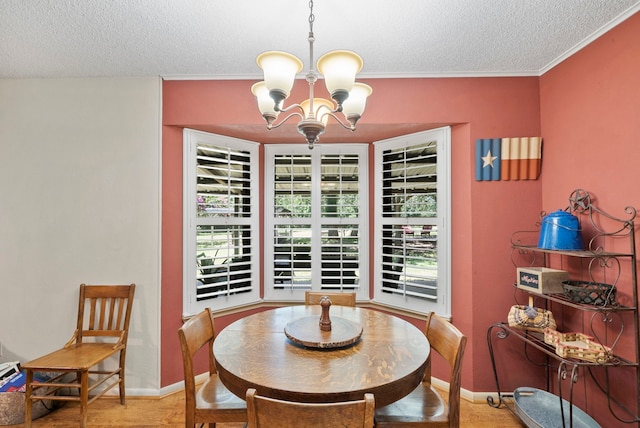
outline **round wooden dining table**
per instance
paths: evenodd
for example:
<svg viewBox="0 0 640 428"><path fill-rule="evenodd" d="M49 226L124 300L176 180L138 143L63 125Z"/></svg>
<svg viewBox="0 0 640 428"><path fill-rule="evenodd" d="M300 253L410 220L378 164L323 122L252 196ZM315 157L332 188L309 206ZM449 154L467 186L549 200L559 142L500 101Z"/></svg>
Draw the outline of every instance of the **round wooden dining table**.
<svg viewBox="0 0 640 428"><path fill-rule="evenodd" d="M224 385L233 393L244 400L247 388L255 388L260 395L283 400L303 402L333 402L361 400L365 393L374 393L376 407L385 406L405 396L419 385L430 362L430 345L423 332L410 323L392 315L370 309L339 306L331 306L329 313L332 323L341 318L362 327L362 334L353 345L329 349L303 346L287 337L285 327L294 321L310 317L320 317L322 308L318 305L282 307L254 314L234 322L222 330L215 339L213 347L218 374Z"/></svg>

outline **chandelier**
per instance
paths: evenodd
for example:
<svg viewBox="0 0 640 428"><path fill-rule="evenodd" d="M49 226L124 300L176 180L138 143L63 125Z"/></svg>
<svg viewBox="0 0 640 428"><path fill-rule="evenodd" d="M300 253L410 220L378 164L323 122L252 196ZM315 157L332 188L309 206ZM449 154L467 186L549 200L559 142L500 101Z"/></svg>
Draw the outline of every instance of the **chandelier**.
<svg viewBox="0 0 640 428"><path fill-rule="evenodd" d="M299 132L304 135L310 149L318 142L320 134L324 134L329 117L333 117L344 128L355 131L357 123L364 111L367 97L372 93L372 88L365 84L355 82L356 74L362 69L363 59L353 51L340 50L332 51L320 57L317 63L317 69L324 77L326 87L334 102L323 98L314 98L314 86L319 76L313 66L313 46L314 40L313 25L315 18L313 12L313 0L310 0L309 31L308 39L310 63L306 79L309 86L309 99L283 108L283 103L289 96L296 76L303 68L303 62L295 56L285 52L277 51L264 52L257 57L256 62L264 73L264 80L253 85L251 91L256 96L259 109L267 124L267 129L271 130L279 127L292 117L296 116L301 119L297 126ZM277 124L276 122L280 113L290 113ZM340 119L339 112L343 115L346 122Z"/></svg>

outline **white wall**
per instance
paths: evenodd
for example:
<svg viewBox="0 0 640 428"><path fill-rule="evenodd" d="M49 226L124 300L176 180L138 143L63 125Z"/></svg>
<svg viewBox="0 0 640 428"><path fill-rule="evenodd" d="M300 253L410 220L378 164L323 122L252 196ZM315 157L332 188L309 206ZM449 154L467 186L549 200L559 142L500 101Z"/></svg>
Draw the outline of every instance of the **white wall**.
<svg viewBox="0 0 640 428"><path fill-rule="evenodd" d="M75 325L79 284L137 284L127 356L127 391L134 395L153 395L159 391L160 225L161 155L161 80L155 77L130 79L62 79L0 80L0 340L3 352L0 361L17 360L24 362L61 347L72 335Z"/></svg>

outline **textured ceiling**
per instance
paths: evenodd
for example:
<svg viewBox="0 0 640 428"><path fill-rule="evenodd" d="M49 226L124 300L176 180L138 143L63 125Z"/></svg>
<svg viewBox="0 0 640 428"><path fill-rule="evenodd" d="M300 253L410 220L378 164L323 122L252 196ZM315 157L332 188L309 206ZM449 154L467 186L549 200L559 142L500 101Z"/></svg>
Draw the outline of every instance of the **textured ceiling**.
<svg viewBox="0 0 640 428"><path fill-rule="evenodd" d="M308 1L299 0L0 0L0 78L159 76L167 78L259 78L260 72L255 63L256 54L268 50L284 50L299 56L308 68ZM483 76L514 75L539 75L598 36L640 9L640 0L315 0L315 57L332 49L356 50L366 61L360 77Z"/></svg>
<svg viewBox="0 0 640 428"><path fill-rule="evenodd" d="M247 79L247 95L252 80L261 80L261 71L254 62L257 54L269 50L283 50L297 55L305 64L300 80L308 69L309 1L302 0L0 0L0 78L119 77L160 76L166 79ZM639 0L314 0L314 59L333 49L349 49L360 53L366 64L357 79L397 77L512 76L539 76L608 30L640 10ZM321 143L371 142L442 126L436 123L368 123L366 111L355 132L350 132L331 120L321 138ZM193 126L200 130L254 141L304 143L293 120L268 132L256 108L255 115L242 123Z"/></svg>

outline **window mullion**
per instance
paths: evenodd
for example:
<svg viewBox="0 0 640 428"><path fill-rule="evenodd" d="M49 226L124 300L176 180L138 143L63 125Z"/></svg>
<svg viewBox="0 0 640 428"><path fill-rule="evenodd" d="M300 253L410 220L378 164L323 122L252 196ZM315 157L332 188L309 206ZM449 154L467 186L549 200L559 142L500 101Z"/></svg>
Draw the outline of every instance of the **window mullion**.
<svg viewBox="0 0 640 428"><path fill-rule="evenodd" d="M320 150L316 150L312 159L311 180L312 180L311 217L310 219L312 228L311 251L312 277L312 288L318 290L321 279L322 257L321 259L322 245L321 239L322 235L322 216L321 209L322 185L321 164L323 148L327 146L319 146Z"/></svg>

